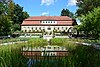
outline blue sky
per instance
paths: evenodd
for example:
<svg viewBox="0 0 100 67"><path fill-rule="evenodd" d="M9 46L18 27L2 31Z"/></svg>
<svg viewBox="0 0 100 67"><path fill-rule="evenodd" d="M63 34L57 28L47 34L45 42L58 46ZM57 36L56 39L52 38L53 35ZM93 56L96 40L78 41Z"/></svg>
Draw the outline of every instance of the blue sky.
<svg viewBox="0 0 100 67"><path fill-rule="evenodd" d="M70 10L71 12L75 13L77 8L76 5L76 0L14 0L15 3L18 4L24 8L24 11L27 11L30 16L39 16L43 15L54 16L60 16L61 11L64 7L66 10L66 8Z"/></svg>

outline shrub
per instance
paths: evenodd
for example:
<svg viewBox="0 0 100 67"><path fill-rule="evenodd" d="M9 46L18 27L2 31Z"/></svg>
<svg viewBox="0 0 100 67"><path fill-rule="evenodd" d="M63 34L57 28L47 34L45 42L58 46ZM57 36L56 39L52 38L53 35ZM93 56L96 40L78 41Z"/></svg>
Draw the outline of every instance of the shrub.
<svg viewBox="0 0 100 67"><path fill-rule="evenodd" d="M67 48L69 51L75 49L76 45L73 41L68 40L70 39L62 38L54 38L50 40L50 44L53 45L63 46Z"/></svg>

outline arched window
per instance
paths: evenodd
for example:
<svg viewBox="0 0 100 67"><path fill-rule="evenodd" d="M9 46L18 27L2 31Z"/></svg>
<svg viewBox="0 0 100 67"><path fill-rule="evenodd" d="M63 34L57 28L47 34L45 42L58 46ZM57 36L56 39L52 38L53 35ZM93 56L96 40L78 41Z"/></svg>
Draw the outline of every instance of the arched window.
<svg viewBox="0 0 100 67"><path fill-rule="evenodd" d="M67 31L67 26L66 29Z"/></svg>
<svg viewBox="0 0 100 67"><path fill-rule="evenodd" d="M27 32L27 30L24 31Z"/></svg>
<svg viewBox="0 0 100 67"><path fill-rule="evenodd" d="M59 26L58 29L59 31Z"/></svg>
<svg viewBox="0 0 100 67"><path fill-rule="evenodd" d="M55 31L55 26L54 29Z"/></svg>
<svg viewBox="0 0 100 67"><path fill-rule="evenodd" d="M39 27L39 30L41 30L41 27Z"/></svg>
<svg viewBox="0 0 100 67"><path fill-rule="evenodd" d="M34 29L37 30L37 27Z"/></svg>
<svg viewBox="0 0 100 67"><path fill-rule="evenodd" d="M33 26L32 29L33 31Z"/></svg>

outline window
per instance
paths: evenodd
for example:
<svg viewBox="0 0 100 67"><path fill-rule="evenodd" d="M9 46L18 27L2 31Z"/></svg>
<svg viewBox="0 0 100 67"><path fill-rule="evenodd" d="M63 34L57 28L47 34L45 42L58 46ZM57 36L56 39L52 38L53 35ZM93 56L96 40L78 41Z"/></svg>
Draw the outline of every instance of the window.
<svg viewBox="0 0 100 67"><path fill-rule="evenodd" d="M34 29L37 30L37 27Z"/></svg>
<svg viewBox="0 0 100 67"><path fill-rule="evenodd" d="M41 30L41 27L38 28Z"/></svg>
<svg viewBox="0 0 100 67"><path fill-rule="evenodd" d="M49 28L48 26L48 30L51 30L50 26Z"/></svg>
<svg viewBox="0 0 100 67"><path fill-rule="evenodd" d="M32 29L33 31L33 26Z"/></svg>
<svg viewBox="0 0 100 67"><path fill-rule="evenodd" d="M24 31L27 32L27 30Z"/></svg>
<svg viewBox="0 0 100 67"><path fill-rule="evenodd" d="M55 31L55 26L54 29Z"/></svg>
<svg viewBox="0 0 100 67"><path fill-rule="evenodd" d="M58 29L59 31L59 26Z"/></svg>
<svg viewBox="0 0 100 67"><path fill-rule="evenodd" d="M67 31L67 26L66 29Z"/></svg>
<svg viewBox="0 0 100 67"><path fill-rule="evenodd" d="M48 47L48 49L51 49L51 47Z"/></svg>

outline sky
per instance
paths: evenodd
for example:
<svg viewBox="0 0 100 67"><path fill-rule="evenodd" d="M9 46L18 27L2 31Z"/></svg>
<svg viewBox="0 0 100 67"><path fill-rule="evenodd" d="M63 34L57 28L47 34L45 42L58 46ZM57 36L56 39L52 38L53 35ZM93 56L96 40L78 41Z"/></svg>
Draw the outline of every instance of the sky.
<svg viewBox="0 0 100 67"><path fill-rule="evenodd" d="M76 0L14 0L15 3L18 4L23 7L24 11L29 12L27 13L31 16L44 16L42 15L51 16L60 16L61 12L62 9L66 9L66 8L70 10L71 12L75 13L77 8L76 5L77 1L76 3Z"/></svg>

